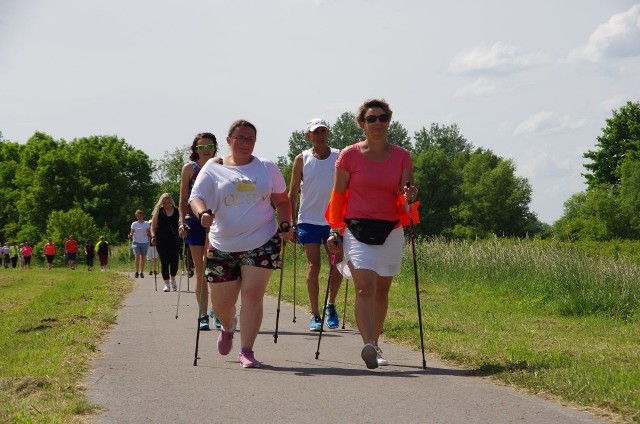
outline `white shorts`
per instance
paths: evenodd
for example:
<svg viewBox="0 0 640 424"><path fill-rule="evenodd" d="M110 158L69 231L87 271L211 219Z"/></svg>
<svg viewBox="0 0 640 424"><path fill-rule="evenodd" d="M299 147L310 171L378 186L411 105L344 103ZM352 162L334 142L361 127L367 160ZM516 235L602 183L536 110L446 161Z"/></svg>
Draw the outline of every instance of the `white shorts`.
<svg viewBox="0 0 640 424"><path fill-rule="evenodd" d="M150 260L155 259L159 256L157 254L157 250L156 246L152 245L150 245L147 251L147 259Z"/></svg>
<svg viewBox="0 0 640 424"><path fill-rule="evenodd" d="M402 227L398 227L391 232L385 241L383 245L370 245L357 241L347 228L343 236L344 260L338 264L336 266L344 277L350 279L352 278L350 270L347 264L350 261L355 269L366 269L374 271L380 276L385 277L397 275L400 272L404 246L404 232Z"/></svg>

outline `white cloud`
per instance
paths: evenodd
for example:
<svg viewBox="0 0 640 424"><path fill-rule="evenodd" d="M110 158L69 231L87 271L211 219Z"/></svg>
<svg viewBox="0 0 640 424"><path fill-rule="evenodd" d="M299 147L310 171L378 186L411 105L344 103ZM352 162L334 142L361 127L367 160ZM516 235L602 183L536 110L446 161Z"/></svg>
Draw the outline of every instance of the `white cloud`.
<svg viewBox="0 0 640 424"><path fill-rule="evenodd" d="M496 81L485 78L479 78L470 84L463 87L456 91L455 95L456 97L477 96L485 96L490 95L496 93L498 89L498 85Z"/></svg>
<svg viewBox="0 0 640 424"><path fill-rule="evenodd" d="M620 95L616 95L602 101L600 104L601 109L606 112L610 112L618 109L625 104L628 99L628 96Z"/></svg>
<svg viewBox="0 0 640 424"><path fill-rule="evenodd" d="M585 119L573 119L567 115L560 115L551 111L542 111L532 115L518 125L514 131L513 136L528 135L547 135L560 133L569 130L576 129L582 127L585 123Z"/></svg>
<svg viewBox="0 0 640 424"><path fill-rule="evenodd" d="M557 149L552 148L547 144L542 144L530 148L526 151L524 159L518 165L518 173L529 179L542 178L547 179L564 178L574 174L578 166L566 155L558 158Z"/></svg>
<svg viewBox="0 0 640 424"><path fill-rule="evenodd" d="M519 47L500 42L496 42L491 47L483 46L478 46L474 48L460 52L451 61L449 68L452 72L461 74L470 73L507 73L525 69L543 64L548 63L550 60L547 54L541 52L523 53Z"/></svg>
<svg viewBox="0 0 640 424"><path fill-rule="evenodd" d="M596 30L592 33L586 45L581 46L571 52L568 56L569 62L587 61L590 62L598 62L607 57L611 58L630 57L640 55L640 4L636 4L625 12L613 15L607 22L598 26Z"/></svg>

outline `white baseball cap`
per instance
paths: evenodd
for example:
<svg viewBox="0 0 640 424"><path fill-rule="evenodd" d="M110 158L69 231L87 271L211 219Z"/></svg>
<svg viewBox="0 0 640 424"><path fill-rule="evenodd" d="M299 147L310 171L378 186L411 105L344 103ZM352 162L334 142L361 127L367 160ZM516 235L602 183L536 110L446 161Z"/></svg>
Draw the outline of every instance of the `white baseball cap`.
<svg viewBox="0 0 640 424"><path fill-rule="evenodd" d="M307 131L312 132L316 129L320 127L324 127L328 129L329 127L328 123L325 120L321 118L314 118L307 122Z"/></svg>

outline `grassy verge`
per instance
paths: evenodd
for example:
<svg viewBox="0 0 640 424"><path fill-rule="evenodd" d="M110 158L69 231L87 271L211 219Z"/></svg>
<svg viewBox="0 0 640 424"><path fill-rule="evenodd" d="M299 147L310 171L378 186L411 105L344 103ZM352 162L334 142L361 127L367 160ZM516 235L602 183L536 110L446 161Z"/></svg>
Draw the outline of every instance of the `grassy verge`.
<svg viewBox="0 0 640 424"><path fill-rule="evenodd" d="M94 406L89 404L78 385L90 364L93 353L110 325L114 323L118 308L124 296L133 287L129 279L114 272L87 272L83 270L70 271L65 269L55 269L51 271L38 268L24 271L4 270L0 273L0 380L0 422L79 422L81 415L94 412Z"/></svg>
<svg viewBox="0 0 640 424"><path fill-rule="evenodd" d="M530 392L594 410L603 415L632 422L640 422L640 268L632 262L611 257L598 257L570 246L546 243L514 241L459 243L438 240L418 243L417 255L426 350L432 355L468 369L471 374L489 377ZM408 245L401 274L395 278L390 296L390 305L384 332L385 339L408 345L418 351L420 347L412 256ZM308 306L305 282L306 265L302 249L298 248L296 259L296 304ZM293 302L293 249L288 249L282 299ZM352 328L356 325L353 314L354 288L350 281L346 318ZM277 295L279 273L275 273L269 288L271 295ZM327 273L326 266L321 272L321 300L324 295ZM344 298L341 290L338 309L342 315ZM420 366L421 358L416 353L416 364Z"/></svg>
<svg viewBox="0 0 640 424"><path fill-rule="evenodd" d="M585 252L573 247L550 243L503 241L497 242L453 243L438 240L418 243L418 263L426 349L431 355L467 368L472 375L487 376L535 394L548 396L630 422L640 422L640 270L637 264L619 256L600 256L594 251ZM78 385L86 372L96 346L114 321L122 299L132 286L132 281L116 272L90 273L80 269L74 272L58 268L50 272L43 269L24 271L0 270L0 422L80 422L83 416L94 411ZM401 274L394 280L384 335L386 339L420 349L411 250L407 248ZM306 267L302 248L296 248L296 304L308 305L305 281ZM293 302L293 248L287 248L282 300ZM113 270L129 271L131 267L125 248L117 251L111 264ZM355 327L353 312L354 292L353 283L349 282L346 316L350 327ZM275 272L268 288L270 294L277 295L280 272ZM322 299L327 275L326 266L321 273ZM342 315L345 289L340 292L338 309ZM422 362L416 352L416 366Z"/></svg>

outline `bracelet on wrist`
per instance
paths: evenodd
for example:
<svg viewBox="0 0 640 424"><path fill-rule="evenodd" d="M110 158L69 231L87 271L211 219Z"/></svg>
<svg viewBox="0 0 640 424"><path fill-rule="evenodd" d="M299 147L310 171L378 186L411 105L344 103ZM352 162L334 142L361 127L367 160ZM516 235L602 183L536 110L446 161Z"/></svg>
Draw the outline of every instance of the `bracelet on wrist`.
<svg viewBox="0 0 640 424"><path fill-rule="evenodd" d="M329 234L329 237L333 237L334 241L337 242L342 241L342 237L337 230L334 230L332 229Z"/></svg>
<svg viewBox="0 0 640 424"><path fill-rule="evenodd" d="M289 222L287 221L282 221L281 223L280 221L279 228L278 226L280 232L288 232L291 228L291 226Z"/></svg>

